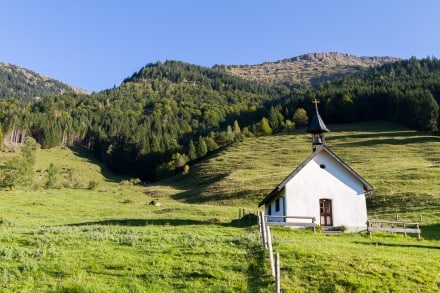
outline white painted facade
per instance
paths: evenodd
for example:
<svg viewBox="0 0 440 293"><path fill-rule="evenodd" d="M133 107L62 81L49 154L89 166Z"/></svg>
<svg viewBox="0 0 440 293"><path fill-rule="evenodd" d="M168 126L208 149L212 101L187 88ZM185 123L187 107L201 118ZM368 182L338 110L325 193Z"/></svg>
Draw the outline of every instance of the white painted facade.
<svg viewBox="0 0 440 293"><path fill-rule="evenodd" d="M302 164L287 177L260 205L265 204L265 215L297 216L316 217L316 223L322 226L331 226L335 227L344 226L351 230L361 230L366 229L367 213L365 193L373 191L373 187L367 182L326 147L323 146L317 150ZM330 215L321 213L320 200L331 200ZM268 221L305 222L305 220L297 219L269 218ZM329 217L326 224L323 215ZM279 201L279 208L277 211L278 206L275 201Z"/></svg>

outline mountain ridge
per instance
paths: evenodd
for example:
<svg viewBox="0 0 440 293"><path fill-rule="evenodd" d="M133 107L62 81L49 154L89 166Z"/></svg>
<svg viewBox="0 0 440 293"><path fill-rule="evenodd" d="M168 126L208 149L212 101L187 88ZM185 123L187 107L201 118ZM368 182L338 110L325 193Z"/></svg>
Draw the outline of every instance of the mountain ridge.
<svg viewBox="0 0 440 293"><path fill-rule="evenodd" d="M398 61L402 59L396 57L384 56L362 56L360 57L344 53L332 52L320 52L316 53L309 53L289 58L273 61L267 61L260 64L248 65L228 65L216 64L210 68L248 80L260 82L266 84L270 83L275 84L299 84L307 86L314 86L326 81L358 73L365 68L377 66ZM84 94L89 94L84 90L53 78L45 76L29 69L20 66L5 62L0 62L0 99L16 98L23 101L33 101L38 98L70 92ZM122 84L131 78L121 81ZM202 66L191 64L195 66L202 67ZM149 65L157 65L158 63Z"/></svg>
<svg viewBox="0 0 440 293"><path fill-rule="evenodd" d="M332 52L320 52L316 53L309 53L290 58L283 59L276 61L271 61L253 65L215 65L213 67L244 78L266 83L276 83L299 84L313 86L326 81L335 79L360 72L362 69L400 61L400 58L388 56L363 56L359 57L354 55L344 53Z"/></svg>
<svg viewBox="0 0 440 293"><path fill-rule="evenodd" d="M40 98L52 95L62 94L68 92L85 94L88 92L81 89L50 77L45 76L29 69L5 62L0 62L0 98L4 99L13 98L23 101L28 101L37 100Z"/></svg>

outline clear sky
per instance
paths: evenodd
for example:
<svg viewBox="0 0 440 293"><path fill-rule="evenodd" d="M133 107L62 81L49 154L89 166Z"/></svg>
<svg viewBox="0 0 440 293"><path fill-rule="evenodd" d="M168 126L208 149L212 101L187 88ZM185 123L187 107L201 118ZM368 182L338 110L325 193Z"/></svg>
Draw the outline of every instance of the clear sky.
<svg viewBox="0 0 440 293"><path fill-rule="evenodd" d="M89 91L98 91L119 85L122 80L149 63L168 60L178 60L210 67L216 64L255 64L289 58L311 52L339 52L362 56L391 56L404 58L433 56L440 57L440 0L332 0L165 0L0 0L0 61L18 65Z"/></svg>

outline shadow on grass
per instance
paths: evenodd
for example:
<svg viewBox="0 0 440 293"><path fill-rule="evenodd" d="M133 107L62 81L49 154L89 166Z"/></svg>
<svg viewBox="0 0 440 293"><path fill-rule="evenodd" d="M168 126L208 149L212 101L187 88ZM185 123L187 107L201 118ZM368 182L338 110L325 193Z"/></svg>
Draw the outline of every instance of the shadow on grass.
<svg viewBox="0 0 440 293"><path fill-rule="evenodd" d="M422 233L422 237L427 240L440 240L440 224L432 224L434 225L421 226Z"/></svg>
<svg viewBox="0 0 440 293"><path fill-rule="evenodd" d="M247 252L248 266L246 272L245 271L247 278L248 292L261 292L263 288L267 289L274 283L273 278L268 272L266 268L268 257L266 251L260 243L250 244L247 248Z"/></svg>
<svg viewBox="0 0 440 293"><path fill-rule="evenodd" d="M125 176L119 176L112 172L110 169L97 159L95 155L90 151L82 147L78 146L72 146L74 147L70 147L70 149L73 153L75 155L79 157L87 160L88 162L99 166L100 168L101 173L105 178L108 182L113 182L117 183L125 179L131 178L129 175Z"/></svg>
<svg viewBox="0 0 440 293"><path fill-rule="evenodd" d="M372 196L367 198L367 207L371 213L382 213L386 212L390 213L394 212L399 213L413 212L423 214L427 213L429 211L436 211L440 209L440 199L430 194L425 193L421 194L417 194L413 192L405 192L387 196ZM408 180L412 180L409 177ZM417 177L412 179L418 179Z"/></svg>
<svg viewBox="0 0 440 293"><path fill-rule="evenodd" d="M261 190L257 191L251 190L246 190L238 191L227 193L210 193L209 195L205 195L209 192L204 192L204 190L198 190L197 192L191 191L182 192L172 196L173 199L187 203L200 204L214 202L228 202L238 200L250 199L250 202L255 203L255 198L259 199L263 198L264 194L268 194L271 190Z"/></svg>
<svg viewBox="0 0 440 293"><path fill-rule="evenodd" d="M440 246L423 245L413 244L402 244L390 243L386 243L378 241L373 243L374 242L364 242L356 241L352 243L365 245L369 246L373 246L392 247L411 248L418 248L431 249L435 249L440 250Z"/></svg>
<svg viewBox="0 0 440 293"><path fill-rule="evenodd" d="M221 184L230 174L230 172L207 174L202 170L198 170L196 165L195 169L190 176L186 175L181 175L155 183L156 186L166 186L171 187L177 190L185 190L170 196L171 198L178 201L193 204L200 204L214 202L232 201L237 200L250 199L250 202L254 203L256 198L260 199L272 190L261 190L257 191L253 190L233 190L225 191L219 187L220 193L216 189L216 185Z"/></svg>
<svg viewBox="0 0 440 293"><path fill-rule="evenodd" d="M378 140L382 140L389 139L397 137L402 138L410 138L421 134L414 130L401 130L403 131L395 130L389 130L389 131L381 129L358 129L355 131L365 131L365 133L361 133L349 134L345 133L341 134L337 132L333 133L327 137L326 136L326 141L340 140L341 138L346 139L359 139ZM342 131L346 131L344 128Z"/></svg>
<svg viewBox="0 0 440 293"><path fill-rule="evenodd" d="M217 174L210 176L206 176L206 174L202 180L194 180L194 178L189 178L189 182L184 182L188 185L183 187L187 187L189 184L190 189L188 191L184 191L176 194L171 197L176 200L181 201L188 203L197 203L204 202L204 197L200 196L206 189L215 184L225 179L229 174L227 173L223 173L221 174ZM175 187L180 187L178 183L176 184L171 184ZM200 178L198 175L196 178Z"/></svg>
<svg viewBox="0 0 440 293"><path fill-rule="evenodd" d="M425 135L425 136L414 134L396 138L394 137L384 137L384 133L380 133L378 134L366 135L365 134L365 138L370 138L365 141L345 142L337 144L331 146L345 146L343 147L353 146L357 147L364 146L369 146L386 145L384 144L391 145L395 145L416 144L434 142L440 142L440 138L438 137ZM347 135L344 137L351 138L362 138L364 135ZM402 132L396 132L394 135L398 136ZM373 139L376 135L379 138ZM391 132L389 136L394 136ZM328 141L332 141L329 138Z"/></svg>
<svg viewBox="0 0 440 293"><path fill-rule="evenodd" d="M257 223L257 215L250 214L243 217L245 218L233 220L229 223L222 223L215 219L203 221L199 220L185 219L116 219L97 221L68 224L67 226L79 226L102 225L129 226L133 227L146 226L174 226L197 225L214 225L228 227L241 227L243 228L252 226Z"/></svg>

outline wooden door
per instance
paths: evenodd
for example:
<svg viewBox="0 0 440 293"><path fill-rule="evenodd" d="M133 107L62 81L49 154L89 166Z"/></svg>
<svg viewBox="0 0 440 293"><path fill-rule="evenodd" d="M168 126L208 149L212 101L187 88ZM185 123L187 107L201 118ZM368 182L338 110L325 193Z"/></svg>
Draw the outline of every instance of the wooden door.
<svg viewBox="0 0 440 293"><path fill-rule="evenodd" d="M320 199L319 204L320 202L320 225L323 226L331 226L333 225L332 220L332 204L330 199Z"/></svg>

